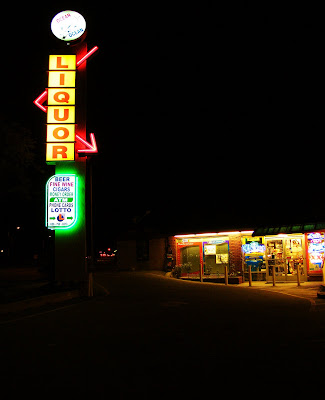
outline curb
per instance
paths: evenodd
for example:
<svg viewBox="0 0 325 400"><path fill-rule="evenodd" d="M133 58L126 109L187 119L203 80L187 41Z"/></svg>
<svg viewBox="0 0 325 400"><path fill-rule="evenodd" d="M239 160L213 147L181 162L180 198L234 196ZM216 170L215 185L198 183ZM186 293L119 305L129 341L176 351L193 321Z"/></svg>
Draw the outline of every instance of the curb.
<svg viewBox="0 0 325 400"><path fill-rule="evenodd" d="M325 299L325 285L322 284L320 287L320 289L317 293L317 297L320 298Z"/></svg>
<svg viewBox="0 0 325 400"><path fill-rule="evenodd" d="M18 312L23 311L30 308L39 307L48 304L53 304L69 300L80 297L80 293L79 290L74 290L72 291L64 292L41 296L33 298L1 305L0 306L0 315L14 312Z"/></svg>

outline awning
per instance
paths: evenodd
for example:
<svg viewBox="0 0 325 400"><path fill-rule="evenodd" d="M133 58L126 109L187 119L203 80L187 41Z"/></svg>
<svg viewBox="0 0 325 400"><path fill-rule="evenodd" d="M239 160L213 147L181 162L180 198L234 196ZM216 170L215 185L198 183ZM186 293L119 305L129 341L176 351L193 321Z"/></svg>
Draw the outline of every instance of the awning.
<svg viewBox="0 0 325 400"><path fill-rule="evenodd" d="M314 223L307 223L297 224L278 226L269 226L259 227L255 229L252 236L264 236L282 234L288 234L301 233L318 231L323 230L325 231L325 222L318 222Z"/></svg>

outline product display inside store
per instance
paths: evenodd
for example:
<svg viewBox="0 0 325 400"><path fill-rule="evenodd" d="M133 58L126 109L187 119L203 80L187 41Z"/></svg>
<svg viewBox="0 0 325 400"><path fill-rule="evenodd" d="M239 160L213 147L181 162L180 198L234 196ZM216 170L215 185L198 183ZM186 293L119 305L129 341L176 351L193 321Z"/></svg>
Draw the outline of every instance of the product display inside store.
<svg viewBox="0 0 325 400"><path fill-rule="evenodd" d="M266 280L265 252L265 246L263 237L259 237L243 236L242 239L242 247L244 266L244 271L245 279L248 280L249 266L251 271L252 276L252 280Z"/></svg>

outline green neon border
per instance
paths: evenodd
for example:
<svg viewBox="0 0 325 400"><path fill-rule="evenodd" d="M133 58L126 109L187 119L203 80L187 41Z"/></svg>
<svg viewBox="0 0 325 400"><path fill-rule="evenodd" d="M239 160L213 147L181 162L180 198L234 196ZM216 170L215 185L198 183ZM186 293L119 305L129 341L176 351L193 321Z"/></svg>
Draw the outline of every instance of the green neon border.
<svg viewBox="0 0 325 400"><path fill-rule="evenodd" d="M45 225L48 229L53 230L67 230L71 228L77 223L78 217L78 189L79 191L78 184L78 176L75 174L53 174L48 180L46 184L46 190L45 211ZM49 227L48 224L48 185L50 180L57 176L74 176L75 178L75 185L76 183L75 192L75 210L74 215L75 217L73 222L71 225L62 227Z"/></svg>

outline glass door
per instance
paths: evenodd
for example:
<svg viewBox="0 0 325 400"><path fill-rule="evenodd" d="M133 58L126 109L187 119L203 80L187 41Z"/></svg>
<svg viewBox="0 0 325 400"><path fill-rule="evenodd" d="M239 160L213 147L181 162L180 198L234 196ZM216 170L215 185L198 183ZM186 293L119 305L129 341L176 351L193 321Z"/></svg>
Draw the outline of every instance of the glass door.
<svg viewBox="0 0 325 400"><path fill-rule="evenodd" d="M297 281L297 277L298 269L300 272L300 281L306 281L306 266L304 254L304 247L303 243L304 239L303 235L299 236L291 236L288 238L284 239L286 260L287 270L287 281Z"/></svg>
<svg viewBox="0 0 325 400"><path fill-rule="evenodd" d="M228 243L222 243L217 245L216 252L216 266L217 274L219 274L219 276L225 276L225 269L226 265L228 268L229 260L229 247Z"/></svg>
<svg viewBox="0 0 325 400"><path fill-rule="evenodd" d="M286 281L286 267L284 250L283 239L266 239L266 257L267 269L266 267L267 273L267 281L272 281L273 267L275 272L275 281Z"/></svg>
<svg viewBox="0 0 325 400"><path fill-rule="evenodd" d="M289 236L281 238L266 238L266 247L267 281L272 281L272 270L275 269L275 281L284 282L290 281L297 282L297 271L300 270L300 277L301 281L306 281L306 266L304 254L304 250L303 235Z"/></svg>

